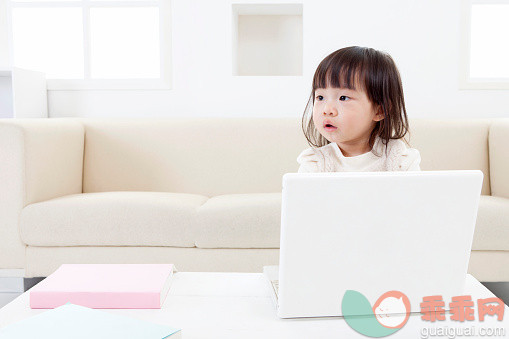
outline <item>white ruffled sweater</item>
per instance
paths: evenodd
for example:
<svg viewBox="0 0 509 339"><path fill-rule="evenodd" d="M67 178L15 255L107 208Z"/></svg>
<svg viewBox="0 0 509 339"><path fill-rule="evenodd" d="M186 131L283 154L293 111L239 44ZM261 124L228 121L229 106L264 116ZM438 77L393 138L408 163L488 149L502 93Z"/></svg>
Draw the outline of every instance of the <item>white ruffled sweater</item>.
<svg viewBox="0 0 509 339"><path fill-rule="evenodd" d="M364 172L389 171L419 171L421 158L418 150L411 148L407 148L404 142L400 140L391 139L388 144L387 155L381 138L377 138L371 151L357 156L349 157L345 157L336 143L330 143L319 148L309 148L305 150L298 156L297 161L300 165L298 173L314 172L339 172L360 171Z"/></svg>

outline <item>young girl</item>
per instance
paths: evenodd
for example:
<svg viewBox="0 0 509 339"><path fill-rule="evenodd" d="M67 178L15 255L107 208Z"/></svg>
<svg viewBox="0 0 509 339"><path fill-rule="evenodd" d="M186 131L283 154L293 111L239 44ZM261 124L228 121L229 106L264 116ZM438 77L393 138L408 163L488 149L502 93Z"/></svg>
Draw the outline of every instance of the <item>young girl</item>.
<svg viewBox="0 0 509 339"><path fill-rule="evenodd" d="M319 65L314 75L311 94L302 119L302 127L308 142L312 147L303 151L296 160L300 163L299 172L379 171L399 171L420 170L420 155L418 150L406 147L403 138L408 132L409 128L404 101L403 91L399 72L392 58L386 53L370 48L354 46L340 49L327 56Z"/></svg>

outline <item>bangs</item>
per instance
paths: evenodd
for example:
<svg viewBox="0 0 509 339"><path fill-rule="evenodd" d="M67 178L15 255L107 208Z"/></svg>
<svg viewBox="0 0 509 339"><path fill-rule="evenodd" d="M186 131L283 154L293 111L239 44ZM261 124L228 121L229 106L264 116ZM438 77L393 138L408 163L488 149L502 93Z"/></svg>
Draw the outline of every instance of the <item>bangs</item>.
<svg viewBox="0 0 509 339"><path fill-rule="evenodd" d="M313 91L319 88L325 88L329 87L336 88L345 88L353 90L366 90L367 88L366 77L367 71L364 66L361 55L344 55L335 55L329 58L324 59L319 65L315 73L313 80Z"/></svg>

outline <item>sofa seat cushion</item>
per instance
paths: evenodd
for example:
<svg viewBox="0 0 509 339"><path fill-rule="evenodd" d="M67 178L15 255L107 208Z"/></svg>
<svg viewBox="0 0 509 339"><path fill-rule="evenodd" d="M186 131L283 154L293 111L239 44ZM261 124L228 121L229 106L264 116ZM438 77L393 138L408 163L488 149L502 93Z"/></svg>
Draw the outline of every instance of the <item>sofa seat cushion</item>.
<svg viewBox="0 0 509 339"><path fill-rule="evenodd" d="M103 193L90 193L71 195L29 205L22 210L20 221L21 238L24 243L33 246L162 246L195 247L191 226L195 218L197 208L206 202L208 198L200 195L158 192L105 192Z"/></svg>
<svg viewBox="0 0 509 339"><path fill-rule="evenodd" d="M281 193L259 193L255 194L234 194L215 196L211 198L198 209L198 221L196 225L196 246L200 248L279 248L281 216Z"/></svg>
<svg viewBox="0 0 509 339"><path fill-rule="evenodd" d="M214 248L279 248L281 208L281 193L238 194L224 195L209 198L201 195L159 192L103 192L71 195L29 205L22 210L20 221L20 232L22 241L29 246L160 246ZM509 250L509 223L509 199L490 196L481 196L472 250Z"/></svg>
<svg viewBox="0 0 509 339"><path fill-rule="evenodd" d="M476 225L472 247L472 250L509 250L509 199L507 198L492 196L486 196L482 195L480 199Z"/></svg>

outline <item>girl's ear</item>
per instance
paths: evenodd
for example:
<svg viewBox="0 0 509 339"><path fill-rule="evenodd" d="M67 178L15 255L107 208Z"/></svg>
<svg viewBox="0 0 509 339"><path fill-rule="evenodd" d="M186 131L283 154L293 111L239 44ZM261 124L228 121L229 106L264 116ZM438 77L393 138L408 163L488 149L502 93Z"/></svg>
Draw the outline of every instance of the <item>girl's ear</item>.
<svg viewBox="0 0 509 339"><path fill-rule="evenodd" d="M377 112L372 120L377 122L383 120L385 116L384 115L382 106L378 106L377 111Z"/></svg>

